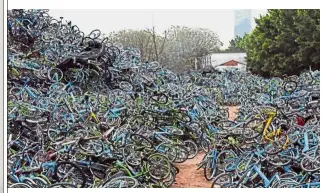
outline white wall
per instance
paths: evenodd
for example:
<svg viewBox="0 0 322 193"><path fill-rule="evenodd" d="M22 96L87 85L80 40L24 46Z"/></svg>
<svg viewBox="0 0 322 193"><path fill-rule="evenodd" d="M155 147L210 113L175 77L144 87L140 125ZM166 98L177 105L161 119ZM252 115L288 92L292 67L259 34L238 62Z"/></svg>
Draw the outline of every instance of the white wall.
<svg viewBox="0 0 322 193"><path fill-rule="evenodd" d="M220 71L226 69L237 69L242 71L246 71L246 65L245 65L238 63L238 65L236 66L219 66L215 67L215 69L220 70Z"/></svg>

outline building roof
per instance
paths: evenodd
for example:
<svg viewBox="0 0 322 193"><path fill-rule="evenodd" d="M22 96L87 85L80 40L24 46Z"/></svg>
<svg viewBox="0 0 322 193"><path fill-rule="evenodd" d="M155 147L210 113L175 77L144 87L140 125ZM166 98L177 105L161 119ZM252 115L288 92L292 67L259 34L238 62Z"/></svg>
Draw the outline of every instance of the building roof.
<svg viewBox="0 0 322 193"><path fill-rule="evenodd" d="M239 61L233 60L229 60L231 61L228 61L217 66L237 66L238 64L247 65Z"/></svg>

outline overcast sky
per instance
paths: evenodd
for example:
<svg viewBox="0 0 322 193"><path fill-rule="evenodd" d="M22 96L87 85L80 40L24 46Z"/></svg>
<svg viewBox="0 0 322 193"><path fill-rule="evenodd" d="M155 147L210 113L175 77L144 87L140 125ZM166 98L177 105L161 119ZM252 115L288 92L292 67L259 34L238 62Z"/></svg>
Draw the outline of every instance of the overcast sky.
<svg viewBox="0 0 322 193"><path fill-rule="evenodd" d="M154 24L157 32L161 33L172 25L177 25L191 27L207 28L217 33L224 44L223 48L227 48L230 40L234 38L234 10L230 9L220 9L218 10L50 10L50 15L57 18L62 17L67 20L71 20L73 24L76 24L80 29L86 33L88 33L94 29L99 29L104 33L109 34L109 32L125 29L143 29L150 28ZM258 10L252 9L252 17L258 17L266 13L266 10ZM253 19L252 26L254 29L255 23Z"/></svg>

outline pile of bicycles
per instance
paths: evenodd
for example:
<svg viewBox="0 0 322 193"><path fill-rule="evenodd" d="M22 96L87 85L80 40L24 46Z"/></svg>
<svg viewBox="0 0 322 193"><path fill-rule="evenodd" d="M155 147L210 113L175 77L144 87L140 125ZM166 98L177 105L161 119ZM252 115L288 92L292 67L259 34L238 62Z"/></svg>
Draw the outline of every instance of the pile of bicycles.
<svg viewBox="0 0 322 193"><path fill-rule="evenodd" d="M100 188L171 187L179 171L175 164L194 158L201 150L206 154L198 169L203 168L207 180L213 180L213 186L230 187L319 187L319 71L305 72L300 76L266 79L244 72L232 71L205 73L201 71L192 71L179 75L162 66L157 62L141 62L139 50L113 44L96 29L87 35L80 31L78 27L70 22L52 18L47 14L48 10L10 10L8 14L7 97L8 187L42 188L75 187ZM227 105L239 105L239 111L236 121L228 120L229 114Z"/></svg>
<svg viewBox="0 0 322 193"><path fill-rule="evenodd" d="M212 187L266 187L284 188L289 187L320 187L320 140L319 82L317 78L316 72L305 72L299 77L289 77L283 80L278 78L270 79L266 88L262 86L257 89L256 93L252 93L252 89L247 91L257 96L248 98L241 103L236 121L225 120L220 121L213 125L218 129L213 131L213 140L217 142L214 147L205 155L202 161L199 165L199 169L203 168L205 178L210 181L213 181Z"/></svg>

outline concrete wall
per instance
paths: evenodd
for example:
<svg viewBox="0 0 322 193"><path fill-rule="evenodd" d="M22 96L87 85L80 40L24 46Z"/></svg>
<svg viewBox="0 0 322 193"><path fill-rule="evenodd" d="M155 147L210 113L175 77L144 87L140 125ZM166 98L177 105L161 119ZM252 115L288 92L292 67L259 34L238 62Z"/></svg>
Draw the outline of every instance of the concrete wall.
<svg viewBox="0 0 322 193"><path fill-rule="evenodd" d="M246 65L245 65L238 63L238 65L236 66L219 66L215 67L215 69L220 70L220 71L226 69L237 69L242 71L246 71Z"/></svg>

